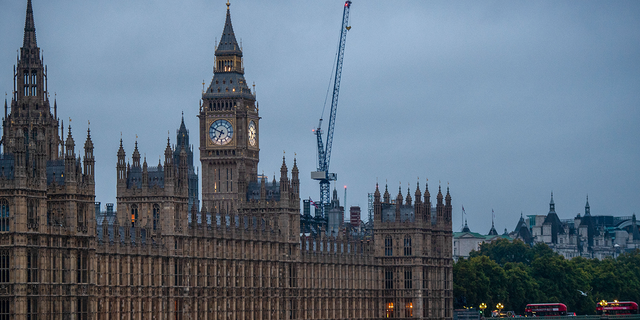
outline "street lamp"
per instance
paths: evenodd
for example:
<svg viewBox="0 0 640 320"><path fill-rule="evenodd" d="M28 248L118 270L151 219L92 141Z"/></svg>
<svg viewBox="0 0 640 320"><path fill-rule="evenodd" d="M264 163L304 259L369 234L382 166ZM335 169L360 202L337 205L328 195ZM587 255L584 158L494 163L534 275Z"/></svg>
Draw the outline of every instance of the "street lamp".
<svg viewBox="0 0 640 320"><path fill-rule="evenodd" d="M505 306L501 303L498 303L496 306L496 307L498 310L498 315L500 318L501 314L501 311L504 307Z"/></svg>
<svg viewBox="0 0 640 320"><path fill-rule="evenodd" d="M605 308L608 304L609 303L605 300L601 300L599 303L599 304L602 308L602 315L606 314L606 312Z"/></svg>
<svg viewBox="0 0 640 320"><path fill-rule="evenodd" d="M482 311L482 315L483 317L485 316L484 311L486 309L487 305L485 303L481 303L479 307Z"/></svg>

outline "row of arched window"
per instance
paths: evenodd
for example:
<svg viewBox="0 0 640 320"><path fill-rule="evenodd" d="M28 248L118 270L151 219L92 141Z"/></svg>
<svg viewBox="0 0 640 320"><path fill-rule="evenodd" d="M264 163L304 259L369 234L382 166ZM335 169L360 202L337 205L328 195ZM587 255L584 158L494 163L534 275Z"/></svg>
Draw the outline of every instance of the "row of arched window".
<svg viewBox="0 0 640 320"><path fill-rule="evenodd" d="M393 240L391 236L387 236L384 240L384 255L387 256L393 256ZM404 238L403 242L404 246L403 247L403 255L406 256L411 256L412 254L412 241L411 237L408 235Z"/></svg>

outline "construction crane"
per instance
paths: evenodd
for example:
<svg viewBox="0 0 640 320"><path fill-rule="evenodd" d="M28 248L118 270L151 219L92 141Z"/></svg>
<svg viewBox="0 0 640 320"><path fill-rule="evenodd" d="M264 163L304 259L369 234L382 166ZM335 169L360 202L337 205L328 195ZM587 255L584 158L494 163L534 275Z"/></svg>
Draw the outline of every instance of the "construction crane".
<svg viewBox="0 0 640 320"><path fill-rule="evenodd" d="M347 31L351 28L348 24L350 7L352 2L347 0L344 5L340 39L337 58L333 91L331 105L329 124L327 130L326 147L323 143L321 126L324 119L320 118L318 126L314 131L317 138L318 160L317 171L311 172L311 178L315 180L319 180L322 218L326 218L325 208L330 204L330 181L334 181L338 178L336 173L329 173L329 168L332 146L334 130L340 85Z"/></svg>

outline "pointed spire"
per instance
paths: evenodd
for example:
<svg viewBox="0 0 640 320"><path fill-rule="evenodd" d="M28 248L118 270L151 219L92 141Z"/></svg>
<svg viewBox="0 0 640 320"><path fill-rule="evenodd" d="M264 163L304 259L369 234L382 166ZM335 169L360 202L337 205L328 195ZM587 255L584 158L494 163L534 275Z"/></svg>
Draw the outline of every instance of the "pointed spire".
<svg viewBox="0 0 640 320"><path fill-rule="evenodd" d="M120 141L120 145L118 151L118 156L122 155L123 157L125 154L125 152L123 146L123 141L121 137Z"/></svg>
<svg viewBox="0 0 640 320"><path fill-rule="evenodd" d="M551 192L551 196L550 205L549 203L550 209L549 214L554 213L555 215L555 205L553 197L553 192Z"/></svg>
<svg viewBox="0 0 640 320"><path fill-rule="evenodd" d="M585 217L588 216L590 216L590 207L588 199L588 194L586 198L585 213Z"/></svg>
<svg viewBox="0 0 640 320"><path fill-rule="evenodd" d="M26 14L24 33L23 44L23 49L31 49L37 47L36 34L32 5L31 0L28 0Z"/></svg>
<svg viewBox="0 0 640 320"><path fill-rule="evenodd" d="M412 200L410 192L410 188L408 186L407 190L406 203L406 205L410 206L412 204Z"/></svg>
<svg viewBox="0 0 640 320"><path fill-rule="evenodd" d="M422 197L421 191L419 185L419 179L416 185L415 197L415 201L416 203L420 203L421 201L421 195Z"/></svg>
<svg viewBox="0 0 640 320"><path fill-rule="evenodd" d="M234 33L231 20L230 14L229 3L227 7L226 19L225 24L221 38L215 53L216 56L221 55L233 55L242 56L242 52L239 46Z"/></svg>
<svg viewBox="0 0 640 320"><path fill-rule="evenodd" d="M469 226L468 228L467 219L465 219L465 224L462 230L462 232L471 232Z"/></svg>
<svg viewBox="0 0 640 320"><path fill-rule="evenodd" d="M385 203L389 203L390 201L390 195L388 191L388 186L389 185L385 184L385 191L383 196L383 200Z"/></svg>

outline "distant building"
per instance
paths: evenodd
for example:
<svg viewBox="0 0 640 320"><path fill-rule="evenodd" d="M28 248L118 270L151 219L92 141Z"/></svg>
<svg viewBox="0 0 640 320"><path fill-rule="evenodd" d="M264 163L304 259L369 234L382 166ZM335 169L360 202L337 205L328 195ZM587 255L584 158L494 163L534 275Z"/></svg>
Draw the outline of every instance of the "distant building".
<svg viewBox="0 0 640 320"><path fill-rule="evenodd" d="M480 249L480 245L484 243L489 243L499 239L505 239L512 241L513 239L507 235L498 235L493 223L488 235L483 235L479 233L471 232L466 221L465 224L461 232L453 232L453 258L456 262L460 258L469 258L470 251L478 250Z"/></svg>
<svg viewBox="0 0 640 320"><path fill-rule="evenodd" d="M359 206L351 206L350 209L350 223L352 227L359 227L362 221L361 220L361 210Z"/></svg>
<svg viewBox="0 0 640 320"><path fill-rule="evenodd" d="M511 237L519 239L531 245L541 242L547 244L551 249L567 258L580 257L602 259L606 257L614 257L622 253L640 248L640 233L635 215L618 217L609 215L595 216L591 215L588 197L585 205L584 216L578 215L573 219L561 220L556 213L554 200L552 192L549 207L548 215L531 215L526 218L521 217L514 231L510 233Z"/></svg>

